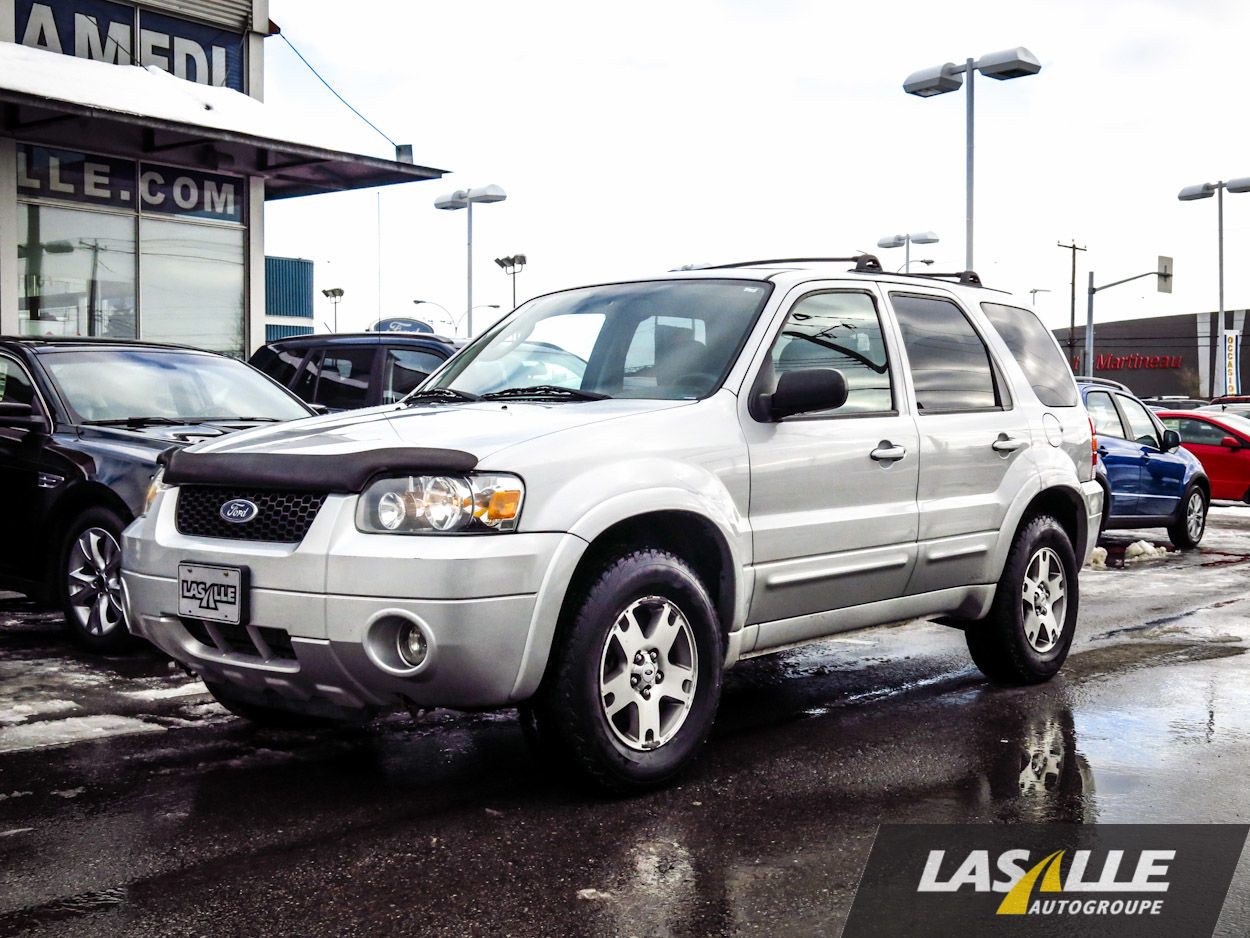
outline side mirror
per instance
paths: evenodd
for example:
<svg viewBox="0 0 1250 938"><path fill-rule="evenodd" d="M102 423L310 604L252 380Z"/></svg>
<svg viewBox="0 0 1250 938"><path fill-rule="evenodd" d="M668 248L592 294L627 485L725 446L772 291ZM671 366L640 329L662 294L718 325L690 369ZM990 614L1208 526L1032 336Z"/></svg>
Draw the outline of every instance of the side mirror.
<svg viewBox="0 0 1250 938"><path fill-rule="evenodd" d="M837 369L815 368L790 371L780 375L775 392L762 400L767 419L774 422L791 415L832 409L842 406L846 401L848 393L845 377Z"/></svg>
<svg viewBox="0 0 1250 938"><path fill-rule="evenodd" d="M46 419L40 414L36 414L31 404L14 402L0 402L0 426L24 429L43 429L47 423Z"/></svg>
<svg viewBox="0 0 1250 938"><path fill-rule="evenodd" d="M1242 446L1241 442L1234 436L1224 436L1221 441L1221 445L1224 447L1235 450L1240 449Z"/></svg>
<svg viewBox="0 0 1250 938"><path fill-rule="evenodd" d="M1163 451L1171 451L1180 447L1182 442L1179 433L1174 430L1165 430L1163 436Z"/></svg>

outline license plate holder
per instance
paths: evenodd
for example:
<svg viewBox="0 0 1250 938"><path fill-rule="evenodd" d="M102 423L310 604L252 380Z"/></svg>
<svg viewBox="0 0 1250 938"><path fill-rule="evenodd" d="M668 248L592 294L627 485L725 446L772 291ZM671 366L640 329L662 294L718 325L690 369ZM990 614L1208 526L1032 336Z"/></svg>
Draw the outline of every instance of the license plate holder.
<svg viewBox="0 0 1250 938"><path fill-rule="evenodd" d="M247 567L230 566L184 562L178 565L179 616L236 625L248 623L249 613L248 605L250 572Z"/></svg>

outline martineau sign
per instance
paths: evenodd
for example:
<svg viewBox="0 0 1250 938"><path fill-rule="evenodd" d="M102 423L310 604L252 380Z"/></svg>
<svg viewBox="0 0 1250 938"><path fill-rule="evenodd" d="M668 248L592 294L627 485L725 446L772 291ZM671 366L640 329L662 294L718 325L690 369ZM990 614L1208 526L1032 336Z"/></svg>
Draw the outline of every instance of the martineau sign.
<svg viewBox="0 0 1250 938"><path fill-rule="evenodd" d="M1121 356L1098 354L1095 358L1095 369L1100 370L1137 369L1173 369L1180 368L1182 363L1182 356L1157 355L1151 356L1132 354Z"/></svg>
<svg viewBox="0 0 1250 938"><path fill-rule="evenodd" d="M1107 938L1208 938L1213 932L1249 828L1245 825L883 825L879 830L843 933L843 938L906 934L911 938L997 938L1051 938L1055 935Z"/></svg>

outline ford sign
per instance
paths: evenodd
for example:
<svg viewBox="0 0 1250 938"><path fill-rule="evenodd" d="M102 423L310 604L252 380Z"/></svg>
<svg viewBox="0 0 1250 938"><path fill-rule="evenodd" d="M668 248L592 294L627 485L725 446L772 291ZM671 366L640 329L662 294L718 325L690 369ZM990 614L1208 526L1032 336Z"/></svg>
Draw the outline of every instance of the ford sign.
<svg viewBox="0 0 1250 938"><path fill-rule="evenodd" d="M256 504L246 499L233 499L224 503L220 509L220 517L224 520L231 523L247 523L254 519L258 513L258 508Z"/></svg>

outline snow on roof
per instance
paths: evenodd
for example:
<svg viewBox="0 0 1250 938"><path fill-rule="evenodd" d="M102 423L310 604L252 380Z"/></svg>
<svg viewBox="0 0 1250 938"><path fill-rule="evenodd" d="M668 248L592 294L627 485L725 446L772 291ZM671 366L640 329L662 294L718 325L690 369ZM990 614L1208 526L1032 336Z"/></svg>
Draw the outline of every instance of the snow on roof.
<svg viewBox="0 0 1250 938"><path fill-rule="evenodd" d="M155 67L127 66L83 59L13 43L0 43L0 88L89 107L207 127L337 151L332 134L319 135L305 123L298 123L283 111L232 89L204 85L176 77Z"/></svg>

